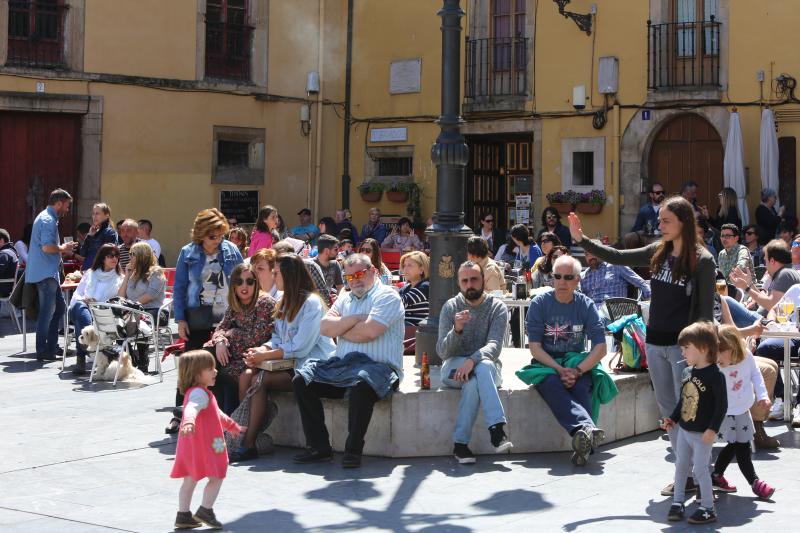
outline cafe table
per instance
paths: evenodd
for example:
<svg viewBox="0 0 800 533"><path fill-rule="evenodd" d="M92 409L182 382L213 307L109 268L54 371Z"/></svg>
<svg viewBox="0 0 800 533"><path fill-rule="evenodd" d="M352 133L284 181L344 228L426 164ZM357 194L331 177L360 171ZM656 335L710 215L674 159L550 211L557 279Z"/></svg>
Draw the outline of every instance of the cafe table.
<svg viewBox="0 0 800 533"><path fill-rule="evenodd" d="M791 340L796 339L800 340L800 333L796 324L786 323L774 328L766 329L761 333L761 338L774 338L783 339L784 349L784 374L783 378L785 390L789 392L784 392L784 421L788 422L791 421L791 408L792 404L791 399L792 395L791 388L791 366L790 362L791 350Z"/></svg>

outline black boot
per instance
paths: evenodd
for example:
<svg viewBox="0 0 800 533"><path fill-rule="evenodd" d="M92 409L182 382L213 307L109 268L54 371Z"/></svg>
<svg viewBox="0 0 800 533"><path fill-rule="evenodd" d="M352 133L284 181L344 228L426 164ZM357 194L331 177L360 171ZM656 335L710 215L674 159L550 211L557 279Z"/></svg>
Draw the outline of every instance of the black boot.
<svg viewBox="0 0 800 533"><path fill-rule="evenodd" d="M73 370L73 376L81 376L85 375L86 371L86 355L78 355L76 365Z"/></svg>
<svg viewBox="0 0 800 533"><path fill-rule="evenodd" d="M148 374L149 366L149 359L147 351L148 345L144 344L137 344L136 347L136 357L134 361L135 366L145 374Z"/></svg>

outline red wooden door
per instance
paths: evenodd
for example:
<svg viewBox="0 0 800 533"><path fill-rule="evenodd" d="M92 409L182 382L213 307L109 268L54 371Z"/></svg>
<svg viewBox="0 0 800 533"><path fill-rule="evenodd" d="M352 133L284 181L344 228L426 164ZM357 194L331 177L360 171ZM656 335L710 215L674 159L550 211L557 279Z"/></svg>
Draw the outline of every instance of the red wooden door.
<svg viewBox="0 0 800 533"><path fill-rule="evenodd" d="M652 146L649 158L649 175L651 184L655 182L661 183L668 193L679 193L683 183L691 180L698 184L697 195L697 205L708 206L709 213L716 213L719 203L718 194L723 186L723 148L719 135L713 126L702 117L694 114L686 114L677 116L665 124L659 132Z"/></svg>
<svg viewBox="0 0 800 533"><path fill-rule="evenodd" d="M25 225L33 221L35 215L45 207L50 192L57 188L64 188L76 199L80 169L81 141L81 119L80 115L62 114L1 112L0 117L0 226L8 230L15 241L21 237ZM72 235L75 216L74 211L61 222L61 235Z"/></svg>

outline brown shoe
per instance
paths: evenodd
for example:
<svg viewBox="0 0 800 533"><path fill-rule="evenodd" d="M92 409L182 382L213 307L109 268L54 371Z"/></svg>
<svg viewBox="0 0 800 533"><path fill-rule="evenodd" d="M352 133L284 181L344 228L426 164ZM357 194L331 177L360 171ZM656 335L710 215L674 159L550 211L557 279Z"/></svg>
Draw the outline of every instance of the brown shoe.
<svg viewBox="0 0 800 533"><path fill-rule="evenodd" d="M686 482L685 493L686 495L698 492L698 488L694 481L693 477L689 477ZM674 495L674 483L669 483L661 492L661 496L670 496Z"/></svg>
<svg viewBox="0 0 800 533"><path fill-rule="evenodd" d="M194 515L194 519L199 520L207 526L212 529L222 529L223 527L222 523L218 521L214 513L213 509L206 508L202 506L200 506Z"/></svg>
<svg viewBox="0 0 800 533"><path fill-rule="evenodd" d="M191 529L195 528L202 527L203 523L193 517L191 512L177 512L174 528L177 529Z"/></svg>
<svg viewBox="0 0 800 533"><path fill-rule="evenodd" d="M778 449L780 445L779 441L775 438L768 435L765 430L763 422L754 422L754 443L757 449Z"/></svg>

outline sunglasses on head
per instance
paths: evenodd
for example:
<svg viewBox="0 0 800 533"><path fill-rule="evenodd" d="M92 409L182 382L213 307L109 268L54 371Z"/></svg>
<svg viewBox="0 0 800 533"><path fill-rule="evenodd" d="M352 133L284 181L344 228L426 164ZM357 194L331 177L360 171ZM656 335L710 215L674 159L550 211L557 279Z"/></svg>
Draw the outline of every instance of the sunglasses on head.
<svg viewBox="0 0 800 533"><path fill-rule="evenodd" d="M367 267L360 271L358 271L352 274L344 274L344 278L348 283L354 280L359 280L363 278L371 268Z"/></svg>
<svg viewBox="0 0 800 533"><path fill-rule="evenodd" d="M566 281L572 281L577 277L573 274L568 274L564 275L560 274L553 274L553 278L556 280L561 280L562 278Z"/></svg>
<svg viewBox="0 0 800 533"><path fill-rule="evenodd" d="M246 284L249 286L254 286L256 282L257 281L253 278L239 278L232 281L235 286L240 286L244 284Z"/></svg>

